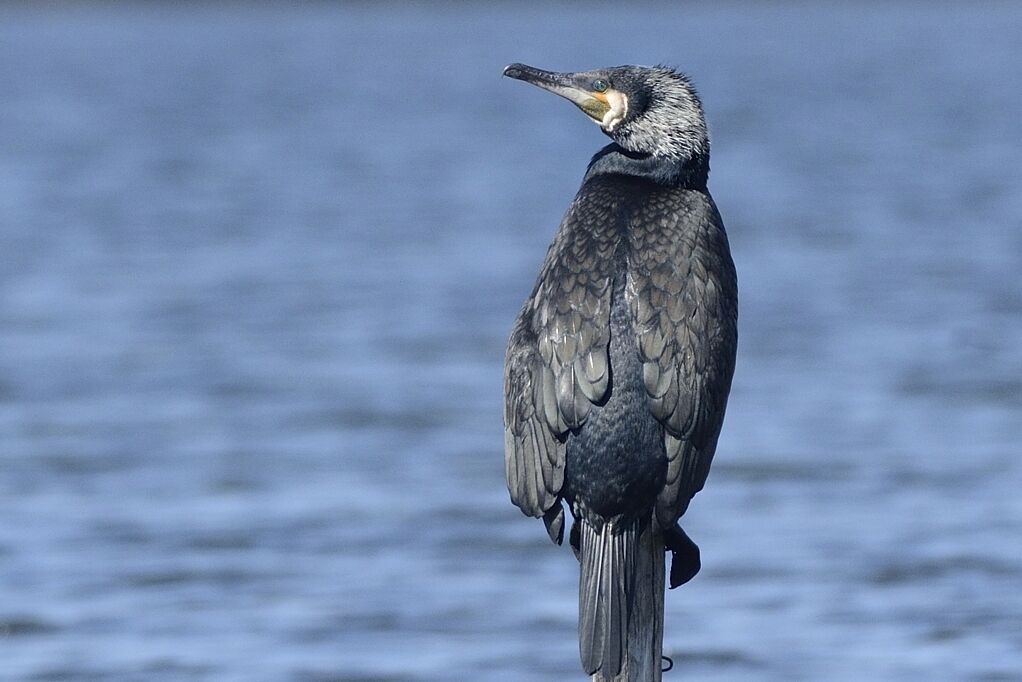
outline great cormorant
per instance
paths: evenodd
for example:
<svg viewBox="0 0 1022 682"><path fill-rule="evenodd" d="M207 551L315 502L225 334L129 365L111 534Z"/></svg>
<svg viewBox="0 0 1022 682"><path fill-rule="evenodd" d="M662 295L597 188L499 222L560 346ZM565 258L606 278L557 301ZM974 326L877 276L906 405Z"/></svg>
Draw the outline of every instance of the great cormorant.
<svg viewBox="0 0 1022 682"><path fill-rule="evenodd" d="M631 610L640 536L652 522L672 555L671 588L690 580L700 568L699 551L677 523L694 495L704 485L720 432L733 374L737 343L737 280L723 223L707 188L709 143L701 102L686 76L670 68L625 66L573 73L556 73L512 63L503 74L538 86L571 100L614 141L595 155L548 251L535 286L515 322L506 352L504 386L505 466L511 499L527 515L543 518L552 540L560 545L564 528L563 499L575 517L569 539L580 561L579 634L582 665L588 674L617 675L627 654L629 619L655 616ZM664 550L654 546L657 561Z"/></svg>

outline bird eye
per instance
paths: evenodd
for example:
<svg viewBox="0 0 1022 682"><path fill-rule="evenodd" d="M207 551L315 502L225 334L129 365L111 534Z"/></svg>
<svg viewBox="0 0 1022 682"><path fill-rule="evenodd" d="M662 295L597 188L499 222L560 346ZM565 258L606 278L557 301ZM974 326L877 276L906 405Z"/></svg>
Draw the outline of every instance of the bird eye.
<svg viewBox="0 0 1022 682"><path fill-rule="evenodd" d="M608 88L607 82L601 79L597 79L592 83L592 87L594 91L599 92L605 92Z"/></svg>

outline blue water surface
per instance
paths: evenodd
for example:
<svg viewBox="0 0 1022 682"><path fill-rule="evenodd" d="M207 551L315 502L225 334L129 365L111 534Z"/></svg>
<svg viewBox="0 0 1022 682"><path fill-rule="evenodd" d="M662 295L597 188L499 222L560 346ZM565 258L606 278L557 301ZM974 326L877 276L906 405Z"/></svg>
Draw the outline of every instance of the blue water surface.
<svg viewBox="0 0 1022 682"><path fill-rule="evenodd" d="M1010 3L596 5L171 4L7 4L0 17L0 680L581 680L575 632L577 568L572 555L511 506L503 483L501 408L502 346L558 222L603 135L568 103L499 76L509 61L568 71L615 64L667 62L689 71L703 96L713 139L711 187L729 230L741 286L741 349L728 417L710 480L687 514L685 527L702 548L703 573L667 598L665 650L677 664L666 680L1008 680L1022 677L1022 232L1022 8Z"/></svg>

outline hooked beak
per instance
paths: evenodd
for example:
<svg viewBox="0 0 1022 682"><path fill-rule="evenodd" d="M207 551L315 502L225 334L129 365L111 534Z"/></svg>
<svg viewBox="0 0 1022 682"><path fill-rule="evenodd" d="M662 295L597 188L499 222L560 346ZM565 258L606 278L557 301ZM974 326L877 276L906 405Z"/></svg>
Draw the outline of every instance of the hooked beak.
<svg viewBox="0 0 1022 682"><path fill-rule="evenodd" d="M551 72L518 63L506 66L502 75L535 85L567 99L576 105L593 120L604 126L606 114L612 110L607 97L604 93L593 91L588 87L587 78L580 74Z"/></svg>

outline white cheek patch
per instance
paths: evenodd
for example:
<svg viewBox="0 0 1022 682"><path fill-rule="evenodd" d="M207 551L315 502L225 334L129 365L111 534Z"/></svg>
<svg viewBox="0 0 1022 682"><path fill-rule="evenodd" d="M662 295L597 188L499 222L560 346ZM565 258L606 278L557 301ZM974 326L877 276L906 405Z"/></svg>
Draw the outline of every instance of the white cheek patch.
<svg viewBox="0 0 1022 682"><path fill-rule="evenodd" d="M627 116L628 108L628 101L626 96L620 92L615 90L611 90L606 93L608 103L610 108L602 119L601 126L609 132L612 132L619 123Z"/></svg>

